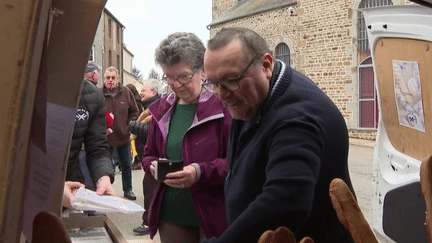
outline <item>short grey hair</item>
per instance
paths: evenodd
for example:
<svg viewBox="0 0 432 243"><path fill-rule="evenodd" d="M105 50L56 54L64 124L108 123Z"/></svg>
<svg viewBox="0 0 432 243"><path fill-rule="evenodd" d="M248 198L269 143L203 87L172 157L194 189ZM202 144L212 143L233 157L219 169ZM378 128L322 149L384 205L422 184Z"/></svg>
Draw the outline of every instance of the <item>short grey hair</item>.
<svg viewBox="0 0 432 243"><path fill-rule="evenodd" d="M177 32L170 35L161 41L155 52L155 62L162 67L171 66L175 65L183 61L185 61L189 64L193 71L198 71L203 69L204 63L204 59L205 47L203 43L196 35L192 33L182 32Z"/></svg>
<svg viewBox="0 0 432 243"><path fill-rule="evenodd" d="M273 53L269 47L265 39L254 31L250 29L242 27L230 27L228 28L224 27L211 39L208 41L207 48L212 51L217 50L226 46L235 40L239 40L242 46L242 50L245 55L251 59L255 56L259 55L263 55L265 53L269 53L273 56Z"/></svg>
<svg viewBox="0 0 432 243"><path fill-rule="evenodd" d="M161 81L157 79L147 79L149 80L145 80L144 79L143 84L148 84L151 90L155 90L158 94L161 94Z"/></svg>

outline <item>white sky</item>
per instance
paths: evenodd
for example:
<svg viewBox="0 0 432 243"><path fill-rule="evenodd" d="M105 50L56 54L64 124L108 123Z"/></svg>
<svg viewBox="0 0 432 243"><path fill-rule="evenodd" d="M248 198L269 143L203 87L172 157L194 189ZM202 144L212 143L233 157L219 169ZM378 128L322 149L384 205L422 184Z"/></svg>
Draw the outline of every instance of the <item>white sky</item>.
<svg viewBox="0 0 432 243"><path fill-rule="evenodd" d="M148 77L149 72L153 67L162 76L162 71L154 62L154 52L160 41L172 33L180 31L187 32L193 32L206 44L210 34L206 27L212 20L212 0L108 0L105 6L125 27L124 32L124 42L127 48L134 56L132 65L140 69L144 79Z"/></svg>

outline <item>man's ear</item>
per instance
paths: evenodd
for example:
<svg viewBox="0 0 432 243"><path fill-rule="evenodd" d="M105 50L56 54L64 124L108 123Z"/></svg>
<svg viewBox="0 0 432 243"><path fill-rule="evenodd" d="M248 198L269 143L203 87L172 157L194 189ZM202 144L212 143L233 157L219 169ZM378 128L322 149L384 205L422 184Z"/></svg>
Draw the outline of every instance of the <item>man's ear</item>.
<svg viewBox="0 0 432 243"><path fill-rule="evenodd" d="M200 74L201 80L207 79L206 78L205 70L203 68L201 71L201 76Z"/></svg>
<svg viewBox="0 0 432 243"><path fill-rule="evenodd" d="M265 53L264 55L264 59L262 65L266 73L268 78L270 78L272 75L273 70L274 66L274 60L273 56L269 53Z"/></svg>
<svg viewBox="0 0 432 243"><path fill-rule="evenodd" d="M264 61L263 66L266 68L272 68L273 66L273 60L274 62L273 56L269 53L265 53L264 56Z"/></svg>

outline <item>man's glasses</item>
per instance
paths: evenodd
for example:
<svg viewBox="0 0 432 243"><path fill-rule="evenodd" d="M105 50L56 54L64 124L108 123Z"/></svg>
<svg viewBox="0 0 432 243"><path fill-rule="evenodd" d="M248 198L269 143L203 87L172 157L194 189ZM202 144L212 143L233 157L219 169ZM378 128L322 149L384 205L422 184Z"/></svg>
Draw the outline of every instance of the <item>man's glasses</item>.
<svg viewBox="0 0 432 243"><path fill-rule="evenodd" d="M162 78L162 80L166 82L167 84L172 85L177 81L178 83L183 84L181 85L187 84L191 82L193 76L195 75L196 71L189 75L181 75L175 78L169 77L168 77L164 74Z"/></svg>
<svg viewBox="0 0 432 243"><path fill-rule="evenodd" d="M257 55L253 57L249 64L246 67L237 77L220 81L209 81L208 79L204 80L203 84L202 84L205 89L212 93L216 93L220 87L222 87L227 90L232 92L238 90L240 87L239 82L243 77L246 72L249 68L249 67L262 55L258 54Z"/></svg>

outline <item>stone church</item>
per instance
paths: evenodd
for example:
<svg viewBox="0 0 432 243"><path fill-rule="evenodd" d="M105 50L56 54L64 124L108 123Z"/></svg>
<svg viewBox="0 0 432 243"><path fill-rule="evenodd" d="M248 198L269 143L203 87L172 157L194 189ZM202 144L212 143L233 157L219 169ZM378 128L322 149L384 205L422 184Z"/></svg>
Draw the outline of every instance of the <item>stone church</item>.
<svg viewBox="0 0 432 243"><path fill-rule="evenodd" d="M212 22L208 26L212 36L224 27L237 26L251 28L266 39L276 58L282 60L312 79L333 101L338 107L345 118L351 138L370 140L375 140L378 121L378 112L377 95L374 86L374 75L367 37L366 28L360 9L379 6L407 4L408 0L213 0L213 13Z"/></svg>

